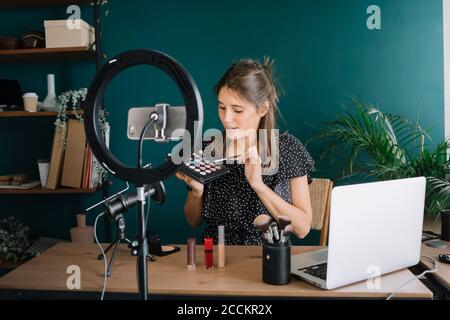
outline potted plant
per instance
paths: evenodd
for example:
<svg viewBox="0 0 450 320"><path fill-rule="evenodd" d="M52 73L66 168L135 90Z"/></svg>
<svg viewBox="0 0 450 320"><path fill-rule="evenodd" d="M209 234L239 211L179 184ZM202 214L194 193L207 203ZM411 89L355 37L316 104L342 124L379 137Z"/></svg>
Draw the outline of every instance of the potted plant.
<svg viewBox="0 0 450 320"><path fill-rule="evenodd" d="M20 220L12 216L0 219L0 261L10 261L17 262L23 260L25 257L25 253L29 246L29 242L28 237L29 230L28 226L22 224Z"/></svg>
<svg viewBox="0 0 450 320"><path fill-rule="evenodd" d="M374 177L380 180L384 180L423 176L427 177L427 189L425 209L425 213L430 216L437 217L442 210L450 208L450 183L448 179L450 171L450 161L447 155L449 143L446 139L434 145L429 135L417 122L412 122L402 116L384 113L372 104L363 102L356 98L351 98L349 103L344 103L345 111L334 120L325 122L319 127L319 132L309 139L307 143L320 142L322 146L321 159L328 157L332 162L337 154L341 156L347 154L347 159L340 178L346 178L357 175L364 177Z"/></svg>

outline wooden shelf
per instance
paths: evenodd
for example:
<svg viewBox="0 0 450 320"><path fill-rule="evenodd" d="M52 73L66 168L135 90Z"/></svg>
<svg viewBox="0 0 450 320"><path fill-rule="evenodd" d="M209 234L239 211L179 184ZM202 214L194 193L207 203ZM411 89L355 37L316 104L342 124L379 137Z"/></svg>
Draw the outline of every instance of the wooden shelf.
<svg viewBox="0 0 450 320"><path fill-rule="evenodd" d="M53 190L48 189L40 187L35 187L37 188L25 189L0 189L0 194L89 194L94 193L98 190L96 189L89 189L67 188L61 188Z"/></svg>
<svg viewBox="0 0 450 320"><path fill-rule="evenodd" d="M95 59L95 51L90 50L86 47L66 47L64 48L46 48L24 49L0 50L0 61L4 62L13 61L29 60L33 61L46 60L65 60L69 59L88 60Z"/></svg>
<svg viewBox="0 0 450 320"><path fill-rule="evenodd" d="M3 111L5 112L0 112L0 118L5 117L56 117L58 114L58 112L39 111L39 112L18 111ZM84 114L84 110L79 110L78 109L77 114L81 115ZM67 112L67 115L73 115L74 113L70 111L71 112Z"/></svg>
<svg viewBox="0 0 450 320"><path fill-rule="evenodd" d="M73 4L84 5L89 4L94 1L88 0L3 0L0 4L0 8L12 8L31 7L35 7L56 6L65 6Z"/></svg>

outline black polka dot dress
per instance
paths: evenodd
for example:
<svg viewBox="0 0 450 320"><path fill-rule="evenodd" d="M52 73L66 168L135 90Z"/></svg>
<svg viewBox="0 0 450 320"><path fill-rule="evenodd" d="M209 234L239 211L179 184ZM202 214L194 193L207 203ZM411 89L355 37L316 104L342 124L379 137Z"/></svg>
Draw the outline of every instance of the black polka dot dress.
<svg viewBox="0 0 450 320"><path fill-rule="evenodd" d="M218 178L204 186L202 216L206 226L201 238L212 237L217 244L218 225L225 225L225 241L227 245L261 245L264 239L263 233L253 225L254 219L261 214L269 214L255 192L249 184L245 176L245 165L237 163L223 163L223 165L230 169L230 173ZM314 170L314 162L306 149L298 139L286 132L279 136L279 158L278 171L272 175L263 175L263 182L285 200L291 203L289 180L293 178L307 175Z"/></svg>

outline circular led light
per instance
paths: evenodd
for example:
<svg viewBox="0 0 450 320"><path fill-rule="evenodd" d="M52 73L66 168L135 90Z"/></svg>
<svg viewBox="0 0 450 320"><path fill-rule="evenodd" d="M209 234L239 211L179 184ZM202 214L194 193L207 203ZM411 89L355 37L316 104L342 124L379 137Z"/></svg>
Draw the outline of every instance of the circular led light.
<svg viewBox="0 0 450 320"><path fill-rule="evenodd" d="M170 76L181 92L186 108L186 117L184 141L190 141L190 150L194 150L194 146L201 140L201 135L203 119L203 108L200 94L194 81L184 67L171 57L161 52L148 50L131 50L123 53L109 60L97 73L89 88L84 105L84 123L87 139L96 158L109 172L123 180L139 185L149 184L167 179L176 171L178 166L168 157L162 165L152 168L146 168L128 167L118 160L107 147L103 139L99 125L99 109L106 87L115 76L124 70L137 65L150 65L160 69Z"/></svg>

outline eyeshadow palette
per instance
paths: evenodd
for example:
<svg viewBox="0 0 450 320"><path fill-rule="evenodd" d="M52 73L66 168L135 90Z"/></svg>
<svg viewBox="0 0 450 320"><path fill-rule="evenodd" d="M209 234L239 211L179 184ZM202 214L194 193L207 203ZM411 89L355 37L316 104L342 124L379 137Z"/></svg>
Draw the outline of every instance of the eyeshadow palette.
<svg viewBox="0 0 450 320"><path fill-rule="evenodd" d="M192 154L190 161L183 163L180 167L179 171L187 175L200 183L205 184L210 182L221 176L230 173L229 169L222 165L208 160L204 159L201 152Z"/></svg>

